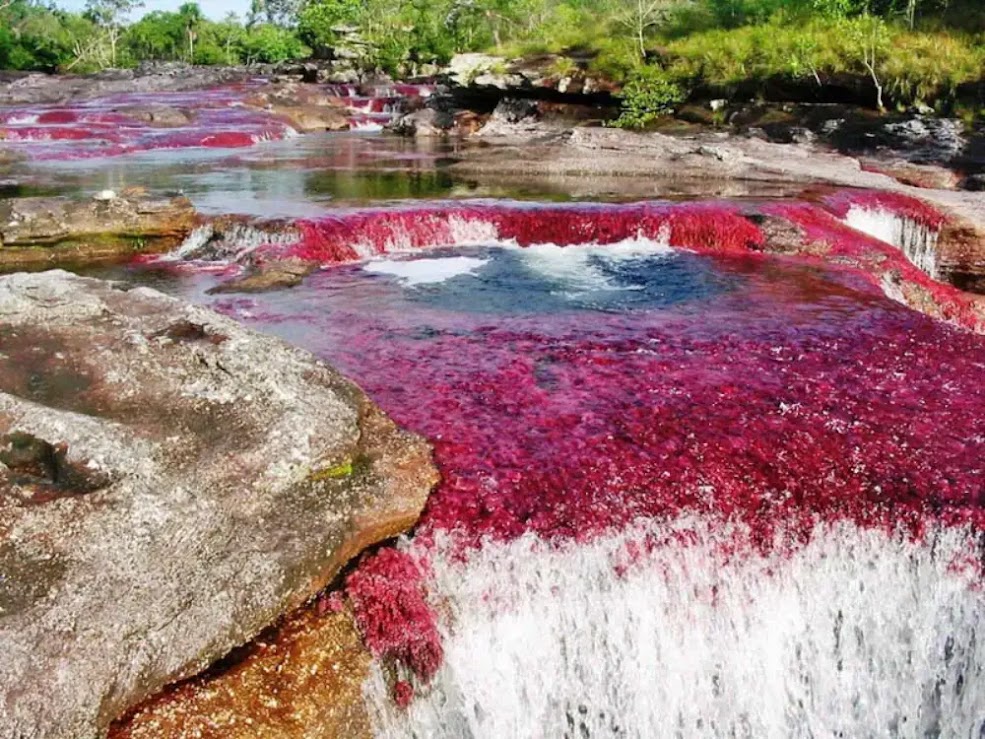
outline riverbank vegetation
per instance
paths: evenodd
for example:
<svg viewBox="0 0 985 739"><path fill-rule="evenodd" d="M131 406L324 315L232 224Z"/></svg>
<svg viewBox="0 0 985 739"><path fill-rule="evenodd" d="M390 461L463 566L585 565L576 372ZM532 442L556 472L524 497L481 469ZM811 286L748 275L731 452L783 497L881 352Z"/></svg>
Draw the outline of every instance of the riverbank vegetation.
<svg viewBox="0 0 985 739"><path fill-rule="evenodd" d="M175 12L153 12L129 23L140 3L130 0L91 0L83 13L70 13L34 0L0 0L0 68L90 71L112 66L133 66L145 60L222 64L274 62L305 57L342 58L356 67L402 76L433 71L458 52L487 51L511 57L545 53L564 54L558 73L581 68L625 87L626 124L637 125L691 98L767 97L864 103L873 107L928 106L944 111L981 108L985 58L985 9L978 0L255 0L245 18L206 19L197 3L187 3Z"/></svg>
<svg viewBox="0 0 985 739"><path fill-rule="evenodd" d="M261 5L244 19L232 14L219 21L209 20L196 2L185 3L175 12L152 11L136 21L130 20L141 4L132 0L90 0L84 12L74 13L59 9L56 5L30 0L0 0L0 69L72 72L91 72L110 67L131 67L145 61L179 61L207 65L229 65L283 61L306 56L310 51L298 38L292 17L268 17Z"/></svg>

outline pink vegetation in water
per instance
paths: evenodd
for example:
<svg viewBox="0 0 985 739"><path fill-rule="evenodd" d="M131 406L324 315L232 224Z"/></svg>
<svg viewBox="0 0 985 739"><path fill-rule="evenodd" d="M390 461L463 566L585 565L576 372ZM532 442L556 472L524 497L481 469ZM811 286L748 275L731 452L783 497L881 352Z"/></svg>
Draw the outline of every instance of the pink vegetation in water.
<svg viewBox="0 0 985 739"><path fill-rule="evenodd" d="M350 211L337 216L301 221L296 224L302 235L299 243L289 248L287 256L327 264L351 261L393 250L465 243L486 239L514 241L520 246L549 243L563 246L588 243L607 244L634 238L665 239L675 246L697 249L743 252L763 244L762 232L734 206L726 203L676 205L661 203L604 206L512 205L493 205L473 202L450 205L433 205Z"/></svg>
<svg viewBox="0 0 985 739"><path fill-rule="evenodd" d="M367 646L378 658L395 660L405 665L421 680L428 681L436 672L442 662L442 649L433 614L427 602L421 583L421 574L415 559L395 549L384 549L363 559L346 581L346 591Z"/></svg>
<svg viewBox="0 0 985 739"><path fill-rule="evenodd" d="M745 211L730 204L678 205L655 203L609 206L465 203L349 212L299 224L303 237L288 253L322 263L344 262L399 246L415 248L497 238L520 244L608 244L642 235L689 248L738 279L741 286L699 305L701 309L563 312L505 316L432 310L419 303L357 305L322 286L333 279L331 270L314 275L303 287L304 316L253 311L267 329L292 321L307 327L303 343L350 374L396 421L432 439L443 482L432 495L416 531L417 547L425 549L436 536L450 536L467 549L532 533L547 541L586 541L645 519L660 520L691 514L748 525L756 546L774 546L779 536L792 545L808 539L818 523L844 521L920 534L928 524L985 526L985 340L889 301L881 292L887 274L926 291L946 318L969 327L977 324L967 296L924 275L896 248L849 228L826 208L808 203L772 203ZM442 649L416 561L403 551L384 550L364 560L347 579L346 592L372 653L405 664L418 679L427 680L440 667ZM763 254L764 234L744 212L793 223L809 245L823 243L823 257L777 257ZM853 193L826 203L834 211L865 196ZM938 222L911 204L901 204L909 215Z"/></svg>

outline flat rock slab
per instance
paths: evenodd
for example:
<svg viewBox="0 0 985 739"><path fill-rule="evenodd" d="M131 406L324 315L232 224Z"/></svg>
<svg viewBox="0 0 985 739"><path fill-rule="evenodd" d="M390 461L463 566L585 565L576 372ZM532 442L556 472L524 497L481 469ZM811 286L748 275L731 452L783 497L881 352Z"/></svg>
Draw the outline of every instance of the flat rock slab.
<svg viewBox="0 0 985 739"><path fill-rule="evenodd" d="M209 311L144 288L134 289L59 272L0 277L0 655L0 737L100 737L115 717L168 684L196 674L324 587L350 558L370 544L396 535L414 523L437 476L426 442L399 429L350 381L309 355Z"/></svg>
<svg viewBox="0 0 985 739"><path fill-rule="evenodd" d="M181 238L194 227L196 212L191 202L183 196L169 197L155 197L144 194L121 196L108 192L100 196L86 199L76 199L64 197L34 197L0 200L0 246L7 247L51 246L66 242L97 242L113 238Z"/></svg>

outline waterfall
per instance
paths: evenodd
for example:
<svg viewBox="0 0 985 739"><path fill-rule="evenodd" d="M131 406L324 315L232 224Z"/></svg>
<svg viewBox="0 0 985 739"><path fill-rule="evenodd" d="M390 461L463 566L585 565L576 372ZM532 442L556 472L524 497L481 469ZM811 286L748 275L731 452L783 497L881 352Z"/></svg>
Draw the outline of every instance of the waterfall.
<svg viewBox="0 0 985 739"><path fill-rule="evenodd" d="M929 224L925 224L888 209L875 208L853 205L848 211L844 219L847 225L861 232L899 248L911 262L933 279L940 279L937 248L940 230Z"/></svg>
<svg viewBox="0 0 985 739"><path fill-rule="evenodd" d="M590 543L549 544L529 534L510 543L488 543L463 557L448 541L426 554L431 568L431 596L440 619L445 661L431 685L416 687L417 695L405 710L395 705L379 665L364 686L379 737L592 737L743 737L766 739L796 737L979 737L985 728L985 692L981 691L985 654L980 632L985 623L985 595L977 583L981 568L968 561L971 541L967 531L943 529L921 541L843 522L820 526L804 547L769 554L742 544L744 533L733 527L686 521L665 525L646 525Z"/></svg>

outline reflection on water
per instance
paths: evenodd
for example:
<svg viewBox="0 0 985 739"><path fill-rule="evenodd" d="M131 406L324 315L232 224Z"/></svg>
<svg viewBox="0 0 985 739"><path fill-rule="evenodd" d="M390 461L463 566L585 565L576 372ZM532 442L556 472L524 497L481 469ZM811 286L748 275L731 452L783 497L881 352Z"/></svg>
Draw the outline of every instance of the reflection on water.
<svg viewBox="0 0 985 739"><path fill-rule="evenodd" d="M261 143L249 149L235 151L197 148L157 150L123 156L63 161L21 163L8 166L9 177L21 187L48 193L76 194L111 189L118 192L139 186L157 192L180 192L190 197L202 214L239 214L270 218L288 218L318 215L326 205L412 198L433 198L455 196L456 184L441 168L454 154L455 144L442 142L419 142L390 136L349 133L325 133ZM464 185L462 194L475 194Z"/></svg>

